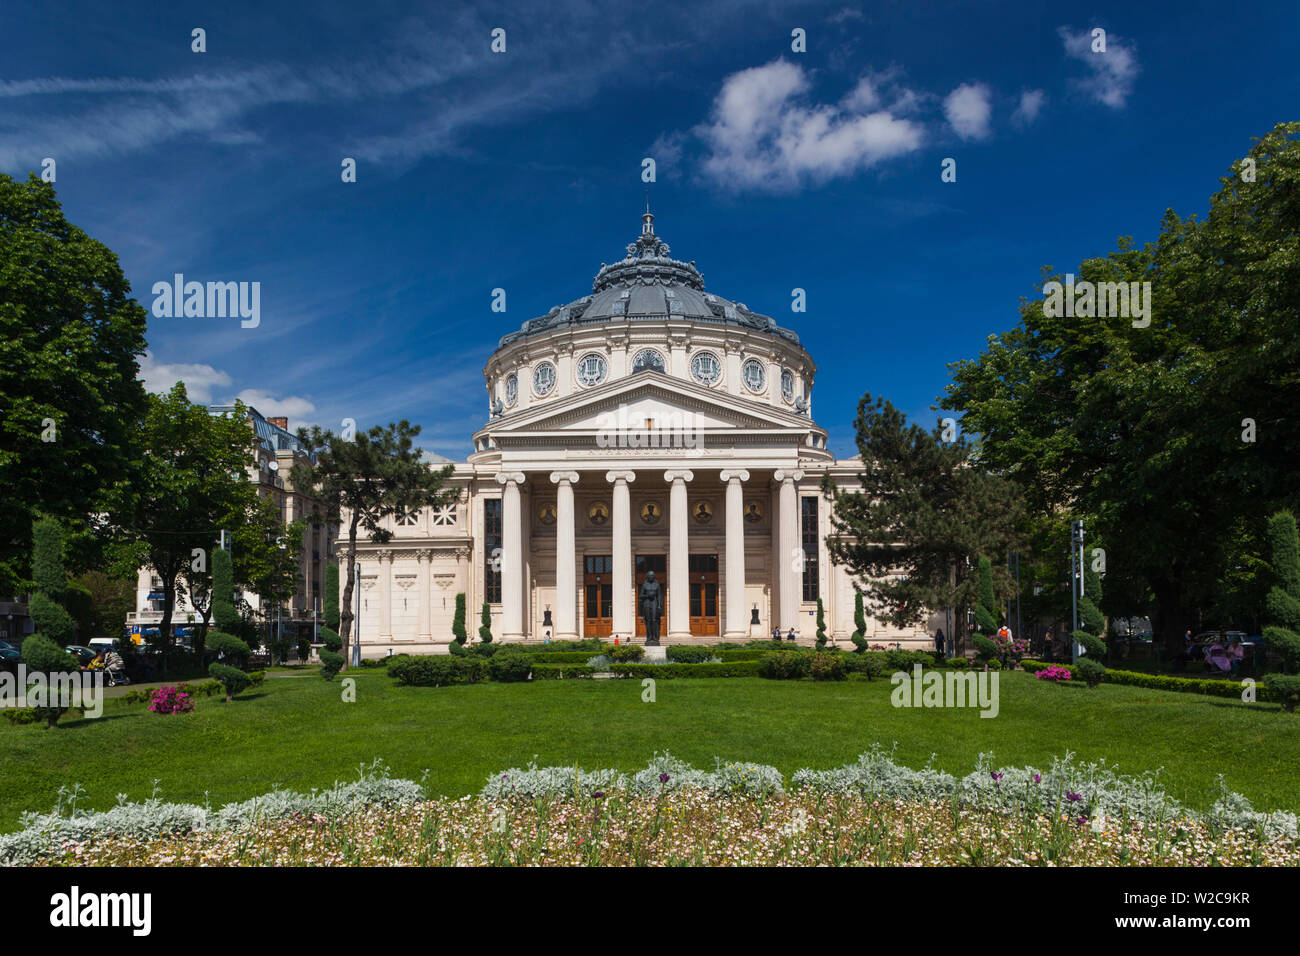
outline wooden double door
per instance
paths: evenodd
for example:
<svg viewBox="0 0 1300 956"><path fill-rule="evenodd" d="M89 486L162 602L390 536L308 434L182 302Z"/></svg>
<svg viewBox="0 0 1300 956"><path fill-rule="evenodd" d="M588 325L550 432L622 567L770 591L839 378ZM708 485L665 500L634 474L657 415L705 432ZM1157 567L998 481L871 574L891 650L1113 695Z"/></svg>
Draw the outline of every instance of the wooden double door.
<svg viewBox="0 0 1300 956"><path fill-rule="evenodd" d="M719 632L718 597L718 560L716 554L689 555L688 603L690 632L698 636L716 636ZM613 614L612 557L608 555L587 555L584 559L584 637L608 637L612 634ZM633 605L635 610L636 636L644 641L645 627L635 597L650 570L663 589L665 600L665 612L660 628L661 640L667 636L668 607L673 598L669 592L667 558L662 554L646 554L635 557Z"/></svg>

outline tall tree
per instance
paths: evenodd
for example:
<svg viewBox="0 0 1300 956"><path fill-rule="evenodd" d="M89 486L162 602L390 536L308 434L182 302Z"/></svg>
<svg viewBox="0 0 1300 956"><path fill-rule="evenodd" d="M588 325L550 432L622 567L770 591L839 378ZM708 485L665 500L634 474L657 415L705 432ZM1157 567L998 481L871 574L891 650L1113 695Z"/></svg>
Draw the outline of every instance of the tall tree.
<svg viewBox="0 0 1300 956"><path fill-rule="evenodd" d="M340 624L339 591L339 568L337 562L331 561L327 563L324 604L322 615L324 625L337 633Z"/></svg>
<svg viewBox="0 0 1300 956"><path fill-rule="evenodd" d="M437 471L421 461L421 451L413 445L421 427L405 421L358 432L351 441L315 426L298 430L298 437L309 452L309 460L296 463L290 476L294 487L321 501L326 522L346 522L348 530L346 549L347 578L341 599L340 624L344 660L349 662L353 615L352 602L358 538L363 532L371 542L381 543L390 539L393 531L383 526L386 519L421 507L454 501L453 492L442 492L442 485L452 472L452 465Z"/></svg>
<svg viewBox="0 0 1300 956"><path fill-rule="evenodd" d="M1069 513L1090 519L1090 530L1106 539L1108 579L1118 574L1131 600L1148 588L1155 602L1155 626L1170 653L1180 653L1183 630L1216 601L1216 591L1235 558L1245 519L1257 527L1274 508L1296 504L1292 463L1300 457L1300 433L1288 424L1300 396L1300 192L1300 122L1278 125L1249 151L1253 174L1240 162L1228 173L1203 220L1166 213L1158 241L1137 250L1127 238L1107 257L1087 260L1076 270L1080 281L1150 283L1149 316L1098 316L1077 307L1073 316L1048 316L1042 299L1022 303L1019 327L991 339L979 359L957 363L942 407L964 413L963 425L979 436L978 461L1018 480L1037 515Z"/></svg>
<svg viewBox="0 0 1300 956"><path fill-rule="evenodd" d="M213 416L205 406L189 402L183 383L177 383L166 395L151 395L141 435L148 451L131 480L121 482L113 491L108 527L119 541L115 566L120 570L147 565L159 575L163 597L163 615L159 626L161 661L164 670L173 635L171 629L181 571L198 563L207 564L221 528L240 528L253 518L257 507L257 492L246 476L252 460L252 438L244 408L237 402L234 415Z"/></svg>
<svg viewBox="0 0 1300 956"><path fill-rule="evenodd" d="M12 593L26 575L32 521L39 513L80 523L99 511L104 493L138 457L136 427L146 400L138 376L137 357L145 352L146 310L130 297L130 287L113 252L65 219L53 187L33 174L24 182L0 174L0 335L4 357L0 364L0 592Z"/></svg>
<svg viewBox="0 0 1300 956"><path fill-rule="evenodd" d="M919 623L935 608L956 607L960 623L978 596L971 566L981 553L1005 553L1019 544L1020 495L1013 484L970 463L971 450L963 435L947 442L941 426L930 432L907 420L889 401L865 395L860 402L855 425L863 469L858 478L860 489L842 490L827 478L824 487L834 500L831 535L827 541L832 560L844 564L859 581L874 616L903 627ZM1000 565L993 573L1002 577L1003 590L1010 590L1009 574Z"/></svg>

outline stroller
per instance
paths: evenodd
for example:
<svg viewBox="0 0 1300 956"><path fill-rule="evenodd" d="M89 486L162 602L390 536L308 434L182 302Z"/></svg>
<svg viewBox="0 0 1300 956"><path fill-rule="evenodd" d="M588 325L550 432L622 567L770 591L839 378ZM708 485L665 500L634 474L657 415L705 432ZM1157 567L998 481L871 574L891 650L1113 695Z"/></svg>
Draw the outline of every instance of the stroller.
<svg viewBox="0 0 1300 956"><path fill-rule="evenodd" d="M127 685L131 683L130 679L127 675L125 665L121 657L115 652L110 652L105 656L103 670L105 677L105 681L108 686L114 686Z"/></svg>
<svg viewBox="0 0 1300 956"><path fill-rule="evenodd" d="M1231 669L1231 661L1224 646L1216 642L1205 651L1205 670L1212 672L1217 671L1219 675L1227 675Z"/></svg>

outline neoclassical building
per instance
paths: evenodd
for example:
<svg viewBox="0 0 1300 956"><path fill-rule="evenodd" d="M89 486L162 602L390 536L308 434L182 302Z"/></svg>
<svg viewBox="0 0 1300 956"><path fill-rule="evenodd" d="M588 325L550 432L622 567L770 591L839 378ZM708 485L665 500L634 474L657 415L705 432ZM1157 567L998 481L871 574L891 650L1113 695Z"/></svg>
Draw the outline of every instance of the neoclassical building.
<svg viewBox="0 0 1300 956"><path fill-rule="evenodd" d="M392 523L393 539L383 544L361 543L360 640L364 657L446 650L458 592L467 595L467 630L476 641L482 604L489 604L494 640L534 641L598 636L645 640L634 595L651 570L665 587L664 643L711 643L767 637L775 626L806 644L815 639L817 599L823 600L830 637L846 645L853 630L854 585L846 570L830 563L824 541L830 525L823 475L851 487L862 465L857 458L836 461L827 449L827 434L811 417L815 364L795 333L740 303L709 293L695 263L672 259L647 209L640 234L621 261L601 266L590 294L532 320L502 338L485 366L489 418L473 436L473 452L464 463L430 457L431 468L452 464L456 503L402 515ZM868 619L868 633L873 642L924 641L925 629L899 630Z"/></svg>

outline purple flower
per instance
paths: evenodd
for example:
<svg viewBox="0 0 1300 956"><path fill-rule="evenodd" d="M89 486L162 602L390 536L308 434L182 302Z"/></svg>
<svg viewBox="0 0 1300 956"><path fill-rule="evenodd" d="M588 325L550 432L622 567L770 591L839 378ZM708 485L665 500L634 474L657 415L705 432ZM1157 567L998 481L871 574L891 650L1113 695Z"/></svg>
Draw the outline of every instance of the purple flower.
<svg viewBox="0 0 1300 956"><path fill-rule="evenodd" d="M1077 818L1078 825L1084 825L1087 821L1087 817L1081 816Z"/></svg>
<svg viewBox="0 0 1300 956"><path fill-rule="evenodd" d="M1071 792L1067 792L1066 796L1069 801L1073 802L1077 802L1083 799L1082 795L1077 793Z"/></svg>
<svg viewBox="0 0 1300 956"><path fill-rule="evenodd" d="M1041 774L1035 773L1032 777L1033 782L1036 784L1041 783Z"/></svg>
<svg viewBox="0 0 1300 956"><path fill-rule="evenodd" d="M995 772L990 772L991 777L995 782L999 781L1003 778L1003 774Z"/></svg>
<svg viewBox="0 0 1300 956"><path fill-rule="evenodd" d="M593 792L593 798L597 799L601 799L605 796L604 792L600 791Z"/></svg>
<svg viewBox="0 0 1300 956"><path fill-rule="evenodd" d="M659 780L661 784L666 784L670 779L668 773L661 773L659 776Z"/></svg>

